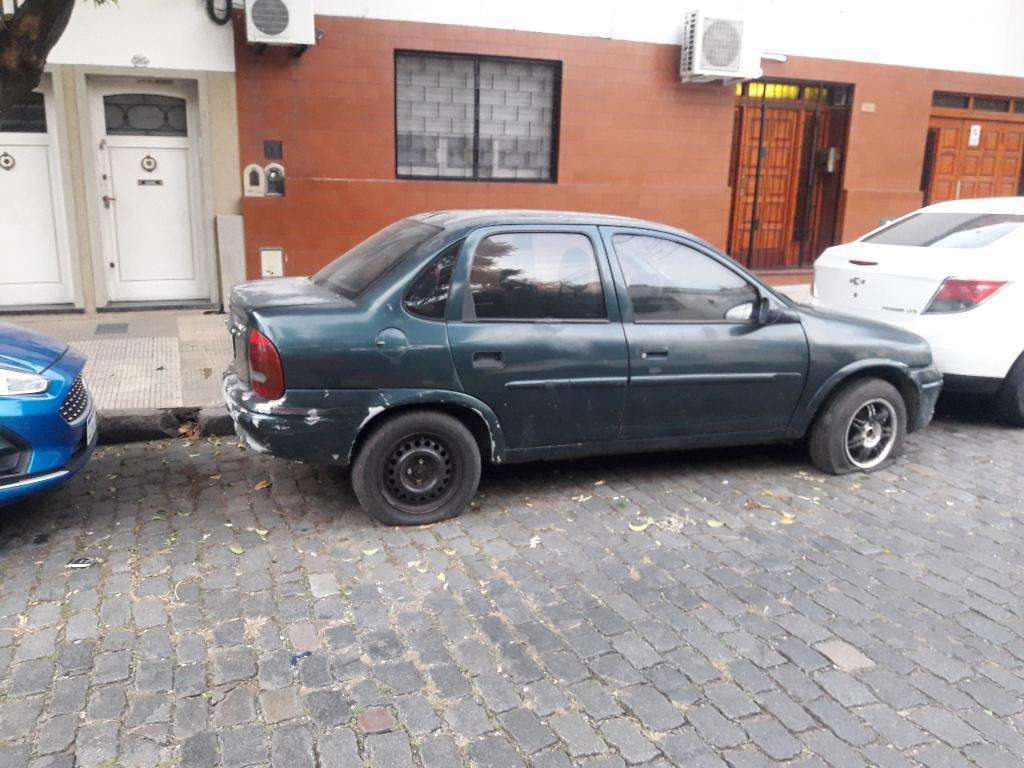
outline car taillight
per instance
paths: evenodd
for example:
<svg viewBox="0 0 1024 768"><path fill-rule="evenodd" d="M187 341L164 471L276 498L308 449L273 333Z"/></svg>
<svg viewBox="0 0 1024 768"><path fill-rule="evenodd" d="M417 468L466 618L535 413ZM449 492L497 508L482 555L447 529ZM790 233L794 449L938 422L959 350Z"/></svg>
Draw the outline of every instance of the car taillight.
<svg viewBox="0 0 1024 768"><path fill-rule="evenodd" d="M974 308L993 295L1005 285L1007 281L983 281L946 278L924 311L926 313L950 313L963 312Z"/></svg>
<svg viewBox="0 0 1024 768"><path fill-rule="evenodd" d="M266 399L278 399L283 396L285 390L283 369L280 357L273 343L256 328L250 330L248 339L249 347L249 364L251 385L254 393Z"/></svg>

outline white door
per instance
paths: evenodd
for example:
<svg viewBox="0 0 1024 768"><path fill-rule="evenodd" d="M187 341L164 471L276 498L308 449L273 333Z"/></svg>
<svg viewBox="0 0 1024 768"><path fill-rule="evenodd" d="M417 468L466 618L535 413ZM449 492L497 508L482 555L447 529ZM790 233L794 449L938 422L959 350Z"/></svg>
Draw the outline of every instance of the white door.
<svg viewBox="0 0 1024 768"><path fill-rule="evenodd" d="M101 129L99 164L103 242L103 261L108 301L170 301L208 298L207 275L197 211L199 191L195 152L195 124L193 103L189 93L164 86L140 85L133 90L123 84L102 86L94 89L94 118Z"/></svg>
<svg viewBox="0 0 1024 768"><path fill-rule="evenodd" d="M6 247L0 250L0 307L32 305L63 304L72 302L71 270L58 153L52 127L54 120L48 94L33 93L16 105L0 121L0 227Z"/></svg>

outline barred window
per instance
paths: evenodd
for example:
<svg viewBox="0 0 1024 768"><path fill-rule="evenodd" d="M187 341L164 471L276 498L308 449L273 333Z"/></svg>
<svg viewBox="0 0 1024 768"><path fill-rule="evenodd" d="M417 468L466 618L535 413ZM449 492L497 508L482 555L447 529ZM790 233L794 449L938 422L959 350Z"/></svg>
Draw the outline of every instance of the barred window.
<svg viewBox="0 0 1024 768"><path fill-rule="evenodd" d="M399 177L412 178L496 180L548 182L556 180L560 62L409 52L402 52L395 55L396 172Z"/></svg>

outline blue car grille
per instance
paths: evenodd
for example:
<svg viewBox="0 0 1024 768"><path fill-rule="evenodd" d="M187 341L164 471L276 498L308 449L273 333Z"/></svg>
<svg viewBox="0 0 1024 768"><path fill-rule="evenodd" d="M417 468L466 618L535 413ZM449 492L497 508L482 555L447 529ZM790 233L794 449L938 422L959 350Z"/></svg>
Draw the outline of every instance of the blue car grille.
<svg viewBox="0 0 1024 768"><path fill-rule="evenodd" d="M81 376L78 376L75 380L59 410L61 416L69 423L73 422L80 417L87 409L89 402L89 395Z"/></svg>

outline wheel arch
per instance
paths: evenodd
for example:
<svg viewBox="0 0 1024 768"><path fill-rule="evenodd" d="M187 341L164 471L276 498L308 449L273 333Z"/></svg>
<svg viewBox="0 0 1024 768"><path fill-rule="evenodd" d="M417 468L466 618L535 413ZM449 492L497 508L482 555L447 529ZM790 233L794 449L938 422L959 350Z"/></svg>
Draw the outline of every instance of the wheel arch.
<svg viewBox="0 0 1024 768"><path fill-rule="evenodd" d="M893 385L902 397L906 408L908 420L908 432L914 430L920 405L919 393L909 375L907 365L890 360L878 359L857 361L837 371L821 385L805 409L802 417L793 430L796 437L802 437L817 417L836 394L854 382L869 378L879 378Z"/></svg>
<svg viewBox="0 0 1024 768"><path fill-rule="evenodd" d="M504 441L502 432L496 416L485 404L460 393L436 393L435 395L395 396L383 396L381 409L372 415L360 425L348 457L350 464L362 447L369 435L384 423L404 414L415 412L436 412L446 414L456 419L468 429L476 442L482 459L500 464L504 456Z"/></svg>

